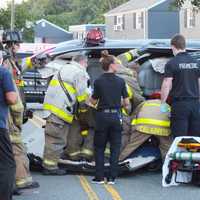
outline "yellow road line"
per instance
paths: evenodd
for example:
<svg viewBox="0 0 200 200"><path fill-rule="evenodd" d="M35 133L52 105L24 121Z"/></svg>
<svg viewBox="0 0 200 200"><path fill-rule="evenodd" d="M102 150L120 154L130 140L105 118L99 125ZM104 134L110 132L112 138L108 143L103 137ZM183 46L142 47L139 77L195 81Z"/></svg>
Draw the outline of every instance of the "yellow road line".
<svg viewBox="0 0 200 200"><path fill-rule="evenodd" d="M104 184L104 186L106 189L111 195L113 200L122 200L121 196L120 195L116 189L112 186L107 184Z"/></svg>
<svg viewBox="0 0 200 200"><path fill-rule="evenodd" d="M80 179L80 182L83 188L87 194L88 195L88 199L91 200L100 200L97 195L91 187L89 183L85 177L81 175L77 177Z"/></svg>

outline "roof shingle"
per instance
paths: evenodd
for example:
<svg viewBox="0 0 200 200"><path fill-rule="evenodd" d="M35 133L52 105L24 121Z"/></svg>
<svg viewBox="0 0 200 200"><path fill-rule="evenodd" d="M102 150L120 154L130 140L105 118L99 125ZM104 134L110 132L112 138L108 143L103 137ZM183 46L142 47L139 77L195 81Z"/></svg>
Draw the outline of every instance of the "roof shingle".
<svg viewBox="0 0 200 200"><path fill-rule="evenodd" d="M110 15L118 13L128 12L129 11L141 9L148 8L158 3L164 1L162 0L131 0L111 10L104 15Z"/></svg>

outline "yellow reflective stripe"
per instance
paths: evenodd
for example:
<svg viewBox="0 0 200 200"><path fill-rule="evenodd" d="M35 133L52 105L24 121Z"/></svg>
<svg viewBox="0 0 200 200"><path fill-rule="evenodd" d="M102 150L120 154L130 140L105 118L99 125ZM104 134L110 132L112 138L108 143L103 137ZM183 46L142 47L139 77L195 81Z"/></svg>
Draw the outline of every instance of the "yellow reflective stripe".
<svg viewBox="0 0 200 200"><path fill-rule="evenodd" d="M83 130L82 132L81 130L81 135L84 136L88 136L89 131L87 130Z"/></svg>
<svg viewBox="0 0 200 200"><path fill-rule="evenodd" d="M147 134L156 135L165 136L169 136L171 133L170 129L162 128L155 127L157 128L143 126L139 126L135 128L137 129L136 130L143 133Z"/></svg>
<svg viewBox="0 0 200 200"><path fill-rule="evenodd" d="M87 112L87 109L85 109L79 108L78 111L83 113Z"/></svg>
<svg viewBox="0 0 200 200"><path fill-rule="evenodd" d="M22 143L22 139L20 135L19 136L17 135L9 135L11 142L14 143L18 144Z"/></svg>
<svg viewBox="0 0 200 200"><path fill-rule="evenodd" d="M79 102L85 101L88 97L89 96L88 93L85 92L84 94L77 96L78 103Z"/></svg>
<svg viewBox="0 0 200 200"><path fill-rule="evenodd" d="M65 121L69 123L70 123L74 120L73 119L74 116L69 114L58 108L53 105L45 103L43 106L44 109L47 110L51 111L53 113L57 116L64 120Z"/></svg>
<svg viewBox="0 0 200 200"><path fill-rule="evenodd" d="M69 153L69 157L70 155L71 157L79 155L81 152L80 151L76 151L76 152Z"/></svg>
<svg viewBox="0 0 200 200"><path fill-rule="evenodd" d="M27 180L25 179L19 179L21 180L16 180L16 186L24 186L27 182Z"/></svg>
<svg viewBox="0 0 200 200"><path fill-rule="evenodd" d="M84 154L91 156L93 155L93 151L89 149L85 149L85 148L81 150L81 153Z"/></svg>
<svg viewBox="0 0 200 200"><path fill-rule="evenodd" d="M43 161L45 165L52 166L56 166L57 164L58 163L52 160L46 159L43 160L45 161Z"/></svg>
<svg viewBox="0 0 200 200"><path fill-rule="evenodd" d="M160 107L161 105L161 103L150 103L146 102L146 104L145 102L143 106L151 106L154 107L152 106L156 107ZM169 111L171 111L171 107L169 105Z"/></svg>
<svg viewBox="0 0 200 200"><path fill-rule="evenodd" d="M133 60L133 55L129 52L127 52L124 54L128 62L131 62L129 61Z"/></svg>
<svg viewBox="0 0 200 200"><path fill-rule="evenodd" d="M72 86L69 84L65 82L63 82L66 89L69 93L75 94L76 93L76 89ZM60 86L60 84L58 80L53 79L53 81L52 79L49 85L53 87L58 86Z"/></svg>
<svg viewBox="0 0 200 200"><path fill-rule="evenodd" d="M133 93L130 86L127 84L126 85L128 96L130 99L133 98Z"/></svg>
<svg viewBox="0 0 200 200"><path fill-rule="evenodd" d="M137 119L133 119L131 123L133 125L143 125L141 124L155 125L165 127L170 127L170 121L166 121L153 119L145 118L139 118Z"/></svg>
<svg viewBox="0 0 200 200"><path fill-rule="evenodd" d="M154 106L158 107L162 104L158 103L150 103L146 102L146 104L145 102L143 106Z"/></svg>
<svg viewBox="0 0 200 200"><path fill-rule="evenodd" d="M28 57L28 59L27 57L25 62L27 67L30 69L34 66L33 65L30 57Z"/></svg>
<svg viewBox="0 0 200 200"><path fill-rule="evenodd" d="M117 58L115 58L117 63L118 64L122 64L122 62Z"/></svg>
<svg viewBox="0 0 200 200"><path fill-rule="evenodd" d="M106 148L104 152L105 154L109 155L110 153L110 149L108 148Z"/></svg>
<svg viewBox="0 0 200 200"><path fill-rule="evenodd" d="M124 108L121 109L123 115L126 116L128 116L128 114Z"/></svg>

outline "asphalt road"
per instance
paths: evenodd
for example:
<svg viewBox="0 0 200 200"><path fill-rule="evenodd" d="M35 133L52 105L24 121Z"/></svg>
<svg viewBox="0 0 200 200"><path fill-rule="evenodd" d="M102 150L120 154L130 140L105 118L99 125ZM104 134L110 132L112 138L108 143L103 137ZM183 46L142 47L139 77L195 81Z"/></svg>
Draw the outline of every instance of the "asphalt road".
<svg viewBox="0 0 200 200"><path fill-rule="evenodd" d="M91 183L92 177L81 174L71 174L64 176L44 176L39 173L33 173L33 178L40 183L40 188L33 190L24 190L22 195L14 198L14 200L196 200L200 199L200 192L199 188L192 186L186 185L182 185L177 187L163 188L161 185L161 172L154 173L145 171L139 171L134 173L123 176L119 178L114 186L108 186L107 184L101 185L96 185ZM29 137L30 134L34 134L40 137L43 133L44 130L37 124L38 122L30 121L24 125L23 130L23 134L26 141L31 140Z"/></svg>

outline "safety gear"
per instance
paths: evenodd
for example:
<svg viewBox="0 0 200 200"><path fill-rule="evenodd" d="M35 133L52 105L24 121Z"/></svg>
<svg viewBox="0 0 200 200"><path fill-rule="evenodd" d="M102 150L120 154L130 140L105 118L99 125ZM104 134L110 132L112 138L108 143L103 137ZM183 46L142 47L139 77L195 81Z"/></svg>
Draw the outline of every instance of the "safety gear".
<svg viewBox="0 0 200 200"><path fill-rule="evenodd" d="M143 96L142 95L142 91L138 83L138 81L136 73L132 70L128 68L127 67L128 59L127 61L126 59L127 63L122 59L126 58L125 53L118 55L116 59L120 61L121 63L119 68L117 71L116 75L124 79L125 80L128 93L129 98L131 103L132 108L132 112L139 104L145 100ZM124 113L126 112L124 111L123 111Z"/></svg>
<svg viewBox="0 0 200 200"><path fill-rule="evenodd" d="M198 150L196 148L200 143L200 137L191 137L187 136L185 137L176 137L173 142L171 146L165 159L165 161L163 165L162 175L163 179L162 180L162 185L165 187L173 186L173 185L177 186L181 183L197 184L199 185L200 178L199 175L200 163L199 165L200 157L200 153L198 152L194 152L194 150ZM181 144L180 146L178 145Z"/></svg>
<svg viewBox="0 0 200 200"><path fill-rule="evenodd" d="M132 62L134 60L139 57L142 53L139 49L135 49L131 50L127 52L121 54L116 57L120 60L120 61L122 65L127 67L128 65L128 63Z"/></svg>
<svg viewBox="0 0 200 200"><path fill-rule="evenodd" d="M170 121L167 113L161 113L160 109L161 101L159 100L148 100L138 106L140 107L139 108L133 119L131 123L135 128L137 131L148 134L155 135L165 136L169 136L171 132L170 131Z"/></svg>
<svg viewBox="0 0 200 200"><path fill-rule="evenodd" d="M67 159L69 159L75 161L80 160L81 158L81 147L83 140L83 139L80 133L81 133L81 129L80 124L78 120L73 120L73 122L69 130L69 132L67 136L67 142L66 147L64 151L64 155L66 155Z"/></svg>
<svg viewBox="0 0 200 200"><path fill-rule="evenodd" d="M174 152L176 153L169 154L169 157L173 158L171 159L180 160L195 161L200 161L200 153L198 152Z"/></svg>
<svg viewBox="0 0 200 200"><path fill-rule="evenodd" d="M81 107L84 107L84 103L85 101L88 97L89 96L87 92L87 82L89 79L89 77L85 69L79 64L75 62L70 62L72 63L65 64L62 68L59 73L62 80L62 85L59 80L58 73L54 75L53 79L51 80L45 97L43 106L45 110L48 110L59 118L66 122L71 124L74 118L75 114L77 114L78 104L81 112ZM68 95L66 93L67 91ZM63 90L65 89L66 91Z"/></svg>
<svg viewBox="0 0 200 200"><path fill-rule="evenodd" d="M60 176L68 174L67 173L67 171L63 169L50 169L52 170L48 169L44 168L46 169L43 169L43 175L48 175L53 176L51 175Z"/></svg>
<svg viewBox="0 0 200 200"><path fill-rule="evenodd" d="M38 182L30 180L32 181L29 182L25 180L23 181L17 182L16 185L17 189L21 190L24 189L33 189L41 187L40 186Z"/></svg>
<svg viewBox="0 0 200 200"><path fill-rule="evenodd" d="M57 115L51 114L49 114L51 115L47 118L45 130L45 144L43 156L43 167L46 169L52 170L54 169L58 169L58 161L62 152L63 152L63 148L65 147L67 138L70 130L71 125L65 122L61 119L56 116Z"/></svg>
<svg viewBox="0 0 200 200"><path fill-rule="evenodd" d="M49 115L47 119L47 122L45 130L45 144L43 165L45 169L52 170L58 169L58 162L63 149L68 141L68 136L74 133L73 131L81 136L80 133L80 127L77 120L74 120L80 115L85 112L85 101L88 97L87 90L89 77L85 69L81 65L77 63L72 61L71 63L63 63L62 68L54 76L49 85L45 98L43 106L45 110L49 111ZM77 158L78 154L80 154L80 148L78 145L78 151L68 147L71 145L67 145L68 149L65 151L68 156L72 158Z"/></svg>
<svg viewBox="0 0 200 200"><path fill-rule="evenodd" d="M21 43L22 41L22 36L20 32L15 30L14 31L10 30L7 30L3 32L2 38L2 42L5 43L13 43L11 42L17 43Z"/></svg>
<svg viewBox="0 0 200 200"><path fill-rule="evenodd" d="M132 127L130 133L130 137L128 143L125 145L120 154L119 160L122 161L129 157L131 154L132 153L146 142L149 140L153 140L152 139L152 135L139 132L140 131L135 130L135 127ZM159 149L160 149L162 160L164 160L167 153L169 149L172 142L172 138L168 136L169 137L157 136L155 135L154 137L159 141L158 144Z"/></svg>
<svg viewBox="0 0 200 200"><path fill-rule="evenodd" d="M100 30L99 28L96 28L91 30L87 33L86 38L86 44L89 45L97 45L101 43L102 41L103 43L103 34Z"/></svg>
<svg viewBox="0 0 200 200"><path fill-rule="evenodd" d="M160 111L163 113L169 113L170 111L170 106L166 103L161 103L160 107Z"/></svg>

